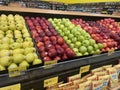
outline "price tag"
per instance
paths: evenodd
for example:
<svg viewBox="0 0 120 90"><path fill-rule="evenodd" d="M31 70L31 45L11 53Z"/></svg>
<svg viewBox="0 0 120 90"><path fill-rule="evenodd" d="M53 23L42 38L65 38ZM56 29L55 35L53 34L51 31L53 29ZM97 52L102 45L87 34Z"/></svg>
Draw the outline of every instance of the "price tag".
<svg viewBox="0 0 120 90"><path fill-rule="evenodd" d="M90 65L86 65L88 66L84 66L80 68L80 72L81 74L89 71L90 69Z"/></svg>
<svg viewBox="0 0 120 90"><path fill-rule="evenodd" d="M108 52L108 56L112 55L115 51L113 50L109 50Z"/></svg>
<svg viewBox="0 0 120 90"><path fill-rule="evenodd" d="M26 67L19 67L15 68L12 68L8 69L9 73L9 77L13 77L21 75L22 72L26 70Z"/></svg>
<svg viewBox="0 0 120 90"><path fill-rule="evenodd" d="M57 63L57 60L51 60L53 61L48 61L44 63L44 67L45 69L53 67L52 66L52 65Z"/></svg>
<svg viewBox="0 0 120 90"><path fill-rule="evenodd" d="M0 90L21 90L21 85L19 84L14 84L16 85L12 85L0 88Z"/></svg>
<svg viewBox="0 0 120 90"><path fill-rule="evenodd" d="M44 87L48 87L53 85L57 83L58 83L58 77L59 76L48 79L44 80Z"/></svg>

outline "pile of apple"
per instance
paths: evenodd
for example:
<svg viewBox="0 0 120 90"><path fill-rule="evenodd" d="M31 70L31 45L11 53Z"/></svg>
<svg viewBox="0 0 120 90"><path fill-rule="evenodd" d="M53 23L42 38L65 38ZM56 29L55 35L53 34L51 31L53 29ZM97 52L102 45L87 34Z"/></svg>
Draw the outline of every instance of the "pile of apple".
<svg viewBox="0 0 120 90"><path fill-rule="evenodd" d="M118 43L118 46L117 46L120 50L120 28L117 22L114 21L116 20L109 18L108 19L104 19L97 21L98 23L102 25L108 29L110 33L109 36L113 39Z"/></svg>
<svg viewBox="0 0 120 90"><path fill-rule="evenodd" d="M18 15L14 15L10 14L7 16L3 14L0 17L0 71L11 68L22 67L29 67L32 63L32 65L41 64L42 62L38 57L36 53L36 49L34 48L32 40L29 33L28 32L27 28L26 30L25 22L22 16Z"/></svg>
<svg viewBox="0 0 120 90"><path fill-rule="evenodd" d="M46 61L55 60L63 60L74 57L75 56L74 52L70 49L61 36L59 35L58 34L54 29L50 23L49 24L48 20L43 17L41 18L37 17L35 18L33 17L29 18L31 17L26 17L26 21L30 29L31 34L35 41L39 52L42 59L46 62Z"/></svg>
<svg viewBox="0 0 120 90"><path fill-rule="evenodd" d="M100 44L96 44L95 40L93 40L89 34L79 26L75 26L74 23L73 25L69 19L61 18L63 19L59 19L53 18L55 19L49 18L48 21L52 23L52 24L55 28L58 33L63 37L66 42L71 48L74 52L75 52L76 56L83 56L93 54L97 54L101 53L102 45L103 44L98 43Z"/></svg>
<svg viewBox="0 0 120 90"><path fill-rule="evenodd" d="M98 43L99 43L103 44L102 52L107 52L105 51L113 50L117 49L117 42L115 41L111 38L110 38L109 34L110 32L107 28L102 25L101 25L98 23L94 21L89 21L87 22L81 19L73 19L70 21L76 25L79 25L90 34L93 39Z"/></svg>

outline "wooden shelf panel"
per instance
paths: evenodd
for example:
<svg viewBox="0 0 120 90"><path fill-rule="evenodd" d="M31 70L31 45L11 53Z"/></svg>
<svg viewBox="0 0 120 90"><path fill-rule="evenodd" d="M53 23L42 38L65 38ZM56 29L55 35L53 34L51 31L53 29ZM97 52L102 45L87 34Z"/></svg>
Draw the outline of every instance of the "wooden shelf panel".
<svg viewBox="0 0 120 90"><path fill-rule="evenodd" d="M120 18L120 16L109 15L99 14L85 13L80 12L66 11L50 10L41 9L31 8L17 7L4 6L0 6L0 11L9 11L22 12L36 13L52 14L56 14L63 15L72 15L85 16L99 17L107 17L116 18Z"/></svg>

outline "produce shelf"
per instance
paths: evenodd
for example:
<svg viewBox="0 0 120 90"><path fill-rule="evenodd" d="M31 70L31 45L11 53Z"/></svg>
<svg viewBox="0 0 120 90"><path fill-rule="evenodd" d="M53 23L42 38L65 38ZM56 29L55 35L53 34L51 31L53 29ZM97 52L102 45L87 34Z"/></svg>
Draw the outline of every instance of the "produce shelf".
<svg viewBox="0 0 120 90"><path fill-rule="evenodd" d="M34 67L27 70L21 75L16 77L12 77L10 78L8 73L4 74L0 74L0 87L6 86L11 84L20 83L21 83L22 89L23 90L28 90L32 89L32 86L36 88L36 87L40 87L36 89L33 90L39 90L39 88L42 87L43 87L43 81L47 78L49 78L57 75L61 77L58 79L62 79L59 81L65 80L60 78L66 78L67 77L64 72L69 73L73 72L70 70L72 70L78 73L80 67L83 66L87 65L91 65L91 68L95 67L100 66L99 64L103 65L106 64L110 64L112 62L118 62L118 60L120 57L120 50L119 50L112 53L109 55L108 53L104 53L97 55L90 56L84 57L78 57L71 60L67 60L63 62L58 62L60 63L49 65L52 67L47 69L46 70L45 66ZM0 6L0 13L1 13L5 12L9 14L9 12L15 14L20 13L24 15L25 13L25 17L27 15L33 14L34 16L35 14L40 15L42 14L48 17L50 17L49 15L57 17L56 15L63 16L69 16L73 17L73 16L77 17L81 16L82 17L96 17L101 18L108 17L118 19L116 20L120 19L120 16L115 16L99 14L93 14L77 12L64 11L48 10L39 9L31 8L10 7L4 6ZM63 73L62 75L59 73ZM44 90L42 89L40 89L40 90ZM63 77L64 76L66 77Z"/></svg>
<svg viewBox="0 0 120 90"><path fill-rule="evenodd" d="M15 8L17 7L4 6L0 6L0 11L9 11L14 12L12 11L17 12L21 12L34 13L38 13L49 14L53 14L66 15L70 15L74 16L72 15L77 16L75 15L80 16L86 16L99 17L107 17L116 18L120 18L120 16L109 15L99 14L85 13L80 12L66 11L50 10L39 9L33 8L29 8L19 7Z"/></svg>

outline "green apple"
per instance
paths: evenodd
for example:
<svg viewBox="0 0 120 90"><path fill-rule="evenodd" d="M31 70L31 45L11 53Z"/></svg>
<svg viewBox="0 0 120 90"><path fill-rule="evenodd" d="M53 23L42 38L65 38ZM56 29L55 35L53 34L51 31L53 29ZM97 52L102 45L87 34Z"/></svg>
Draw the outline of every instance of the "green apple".
<svg viewBox="0 0 120 90"><path fill-rule="evenodd" d="M2 71L6 69L4 66L0 65L0 71Z"/></svg>
<svg viewBox="0 0 120 90"><path fill-rule="evenodd" d="M69 29L68 31L65 32L65 35L69 35L70 33Z"/></svg>
<svg viewBox="0 0 120 90"><path fill-rule="evenodd" d="M23 37L30 37L30 34L29 33L25 33L24 32Z"/></svg>
<svg viewBox="0 0 120 90"><path fill-rule="evenodd" d="M5 44L9 44L10 43L10 39L8 37L4 37L3 39L2 37L2 43Z"/></svg>
<svg viewBox="0 0 120 90"><path fill-rule="evenodd" d="M38 59L36 59L33 61L33 65L35 65L42 64L42 60Z"/></svg>
<svg viewBox="0 0 120 90"><path fill-rule="evenodd" d="M59 34L62 36L64 36L64 32L63 32Z"/></svg>
<svg viewBox="0 0 120 90"><path fill-rule="evenodd" d="M73 48L73 50L75 53L75 54L79 53L79 52L78 48Z"/></svg>
<svg viewBox="0 0 120 90"><path fill-rule="evenodd" d="M0 30L0 36L1 34L4 35L4 31Z"/></svg>
<svg viewBox="0 0 120 90"><path fill-rule="evenodd" d="M17 30L16 31L15 29L14 34L21 34L21 32Z"/></svg>
<svg viewBox="0 0 120 90"><path fill-rule="evenodd" d="M32 47L33 47L34 43L33 45L33 42L28 41L30 42L28 42L26 41L22 43L23 48Z"/></svg>
<svg viewBox="0 0 120 90"><path fill-rule="evenodd" d="M1 20L0 23L0 25L8 25L8 22L4 20Z"/></svg>
<svg viewBox="0 0 120 90"><path fill-rule="evenodd" d="M12 63L9 56L4 56L6 57L2 57L0 60L0 65L4 66L4 67L8 66Z"/></svg>
<svg viewBox="0 0 120 90"><path fill-rule="evenodd" d="M2 18L1 16L0 20L3 21L7 21L7 18Z"/></svg>
<svg viewBox="0 0 120 90"><path fill-rule="evenodd" d="M49 22L53 21L52 18L49 18L48 20Z"/></svg>
<svg viewBox="0 0 120 90"><path fill-rule="evenodd" d="M17 37L16 42L21 43L23 42L23 38L18 38Z"/></svg>
<svg viewBox="0 0 120 90"><path fill-rule="evenodd" d="M90 45L89 40L84 40L82 43L83 46L89 46Z"/></svg>
<svg viewBox="0 0 120 90"><path fill-rule="evenodd" d="M59 30L60 29L57 25L55 28L55 30Z"/></svg>
<svg viewBox="0 0 120 90"><path fill-rule="evenodd" d="M85 34L85 38L88 39L92 38L91 37L89 34Z"/></svg>
<svg viewBox="0 0 120 90"><path fill-rule="evenodd" d="M3 31L7 31L8 30L8 26L6 25L0 25L0 29Z"/></svg>
<svg viewBox="0 0 120 90"><path fill-rule="evenodd" d="M74 44L77 40L77 38L75 37L74 38L73 36L72 41Z"/></svg>
<svg viewBox="0 0 120 90"><path fill-rule="evenodd" d="M91 51L90 54L94 54L95 52L96 51Z"/></svg>
<svg viewBox="0 0 120 90"><path fill-rule="evenodd" d="M86 35L87 32L85 30L81 30L81 32L80 32L83 36Z"/></svg>
<svg viewBox="0 0 120 90"><path fill-rule="evenodd" d="M0 46L2 44L2 40L0 40Z"/></svg>
<svg viewBox="0 0 120 90"><path fill-rule="evenodd" d="M14 41L11 37L10 42L11 45L12 43L13 45Z"/></svg>
<svg viewBox="0 0 120 90"><path fill-rule="evenodd" d="M38 55L35 53L33 53L33 54L36 60L37 58L38 60Z"/></svg>
<svg viewBox="0 0 120 90"><path fill-rule="evenodd" d="M1 14L1 18L6 18L8 17L4 14Z"/></svg>
<svg viewBox="0 0 120 90"><path fill-rule="evenodd" d="M14 42L16 43L11 44L10 48L11 46L11 49L15 49L23 47L22 46L22 44L20 43Z"/></svg>
<svg viewBox="0 0 120 90"><path fill-rule="evenodd" d="M6 34L12 34L14 33L10 30L6 31Z"/></svg>
<svg viewBox="0 0 120 90"><path fill-rule="evenodd" d="M92 47L95 43L96 43L94 39L89 39L89 42Z"/></svg>
<svg viewBox="0 0 120 90"><path fill-rule="evenodd" d="M68 39L68 37L67 36L63 36L64 40L67 41Z"/></svg>
<svg viewBox="0 0 120 90"><path fill-rule="evenodd" d="M8 20L9 18L13 18L15 17L11 14L8 15Z"/></svg>
<svg viewBox="0 0 120 90"><path fill-rule="evenodd" d="M92 45L94 46L94 50L97 50L99 48L97 44Z"/></svg>
<svg viewBox="0 0 120 90"><path fill-rule="evenodd" d="M10 24L9 26L9 30L16 30L16 26L14 24Z"/></svg>
<svg viewBox="0 0 120 90"><path fill-rule="evenodd" d="M8 69L17 68L18 66L14 63L13 63L9 65Z"/></svg>
<svg viewBox="0 0 120 90"><path fill-rule="evenodd" d="M25 55L29 53L33 53L35 50L35 48L31 47L26 48L24 49L24 53Z"/></svg>
<svg viewBox="0 0 120 90"><path fill-rule="evenodd" d="M81 53L77 53L76 56L83 56L83 54Z"/></svg>
<svg viewBox="0 0 120 90"><path fill-rule="evenodd" d="M80 51L83 55L86 51L87 53L87 48L85 46L81 46L79 49L79 53Z"/></svg>
<svg viewBox="0 0 120 90"><path fill-rule="evenodd" d="M22 61L19 65L19 67L29 67L30 66L28 62L24 60L25 61Z"/></svg>
<svg viewBox="0 0 120 90"><path fill-rule="evenodd" d="M58 33L62 33L62 29L61 31L59 28Z"/></svg>
<svg viewBox="0 0 120 90"><path fill-rule="evenodd" d="M71 48L74 48L75 46L72 42L70 45Z"/></svg>
<svg viewBox="0 0 120 90"><path fill-rule="evenodd" d="M27 37L26 36L25 41L29 41L27 42L32 41L32 38L31 37Z"/></svg>
<svg viewBox="0 0 120 90"><path fill-rule="evenodd" d="M13 62L17 64L21 63L24 59L25 58L23 54L14 54L13 57Z"/></svg>
<svg viewBox="0 0 120 90"><path fill-rule="evenodd" d="M4 36L4 34L0 34L0 38L1 40Z"/></svg>
<svg viewBox="0 0 120 90"><path fill-rule="evenodd" d="M66 40L67 44L71 44L71 40L67 40L67 42Z"/></svg>
<svg viewBox="0 0 120 90"><path fill-rule="evenodd" d="M98 49L93 53L96 54L100 54L102 52Z"/></svg>
<svg viewBox="0 0 120 90"><path fill-rule="evenodd" d="M81 42L77 41L75 43L75 47L78 48L80 48L81 44Z"/></svg>
<svg viewBox="0 0 120 90"><path fill-rule="evenodd" d="M0 53L0 57L8 56L12 53L8 50L1 50Z"/></svg>
<svg viewBox="0 0 120 90"><path fill-rule="evenodd" d="M79 38L80 35L81 37L81 34L77 31L74 32L74 36L75 36Z"/></svg>
<svg viewBox="0 0 120 90"><path fill-rule="evenodd" d="M22 34L15 34L15 38L22 38Z"/></svg>
<svg viewBox="0 0 120 90"><path fill-rule="evenodd" d="M72 24L68 27L70 29L68 30L73 30L75 26L76 25Z"/></svg>
<svg viewBox="0 0 120 90"><path fill-rule="evenodd" d="M13 38L13 35L11 34L7 34L6 37L11 38Z"/></svg>
<svg viewBox="0 0 120 90"><path fill-rule="evenodd" d="M21 24L16 24L16 29L18 30L22 30L23 29L23 25Z"/></svg>
<svg viewBox="0 0 120 90"><path fill-rule="evenodd" d="M87 50L90 54L94 49L92 46L88 46L87 49Z"/></svg>
<svg viewBox="0 0 120 90"><path fill-rule="evenodd" d="M69 34L68 38L69 36L69 40L70 39L74 38L74 35L73 34Z"/></svg>
<svg viewBox="0 0 120 90"><path fill-rule="evenodd" d="M10 46L9 48L9 44L1 44L0 47L1 45L0 50L9 50Z"/></svg>
<svg viewBox="0 0 120 90"><path fill-rule="evenodd" d="M64 25L60 25L59 27L60 29L64 29Z"/></svg>
<svg viewBox="0 0 120 90"><path fill-rule="evenodd" d="M23 54L24 53L24 49L18 49L20 48L16 49L15 49L12 51L13 55L16 54Z"/></svg>
<svg viewBox="0 0 120 90"><path fill-rule="evenodd" d="M86 56L90 54L87 52L84 53L85 57Z"/></svg>
<svg viewBox="0 0 120 90"><path fill-rule="evenodd" d="M99 43L98 44L98 48L101 49L103 48L103 44Z"/></svg>
<svg viewBox="0 0 120 90"><path fill-rule="evenodd" d="M33 53L30 53L26 55L26 61L29 63L33 62L35 58L35 57Z"/></svg>
<svg viewBox="0 0 120 90"><path fill-rule="evenodd" d="M84 36L78 36L78 40L81 42L85 39Z"/></svg>

